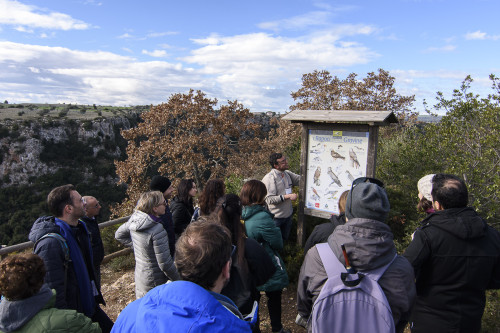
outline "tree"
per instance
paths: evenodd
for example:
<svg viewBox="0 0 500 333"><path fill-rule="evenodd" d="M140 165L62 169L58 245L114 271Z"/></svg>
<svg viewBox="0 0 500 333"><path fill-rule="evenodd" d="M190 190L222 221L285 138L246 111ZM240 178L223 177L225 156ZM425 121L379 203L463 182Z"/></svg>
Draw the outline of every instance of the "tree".
<svg viewBox="0 0 500 333"><path fill-rule="evenodd" d="M366 78L358 81L357 74L353 73L349 74L344 80L334 77L326 70L318 71L303 75L302 80L302 87L291 95L297 103L290 106L290 110L377 110L381 110L394 111L401 119L405 119L409 116L413 115L410 110L415 99L414 95L410 96L403 96L397 93L394 87L395 78L386 71L380 68L377 74L373 72L368 73Z"/></svg>
<svg viewBox="0 0 500 333"><path fill-rule="evenodd" d="M154 173L168 174L171 179L193 178L200 188L210 178L227 176L233 173L248 174L257 161L262 140L261 126L249 111L236 101L231 101L217 108L217 100L208 98L200 91L191 90L186 94L173 94L166 103L151 107L150 111L142 113L143 122L136 127L122 132L123 137L128 141L127 160L115 162L120 181L129 185L127 193L132 203L142 191L146 190L149 179Z"/></svg>

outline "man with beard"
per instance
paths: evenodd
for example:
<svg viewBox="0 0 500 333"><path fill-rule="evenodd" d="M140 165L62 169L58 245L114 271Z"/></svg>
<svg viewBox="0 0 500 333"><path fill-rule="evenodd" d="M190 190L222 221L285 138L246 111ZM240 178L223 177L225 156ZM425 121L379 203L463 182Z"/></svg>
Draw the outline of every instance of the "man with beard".
<svg viewBox="0 0 500 333"><path fill-rule="evenodd" d="M56 290L56 307L62 309L73 309L84 314L99 324L103 332L110 332L113 323L97 303L104 303L101 293L96 287L91 245L87 228L79 219L86 215L82 196L78 193L73 185L69 184L54 188L48 195L47 201L50 212L55 216L43 216L36 220L29 234L29 239L35 243L34 253L39 255L43 260L47 270L45 280L49 287Z"/></svg>

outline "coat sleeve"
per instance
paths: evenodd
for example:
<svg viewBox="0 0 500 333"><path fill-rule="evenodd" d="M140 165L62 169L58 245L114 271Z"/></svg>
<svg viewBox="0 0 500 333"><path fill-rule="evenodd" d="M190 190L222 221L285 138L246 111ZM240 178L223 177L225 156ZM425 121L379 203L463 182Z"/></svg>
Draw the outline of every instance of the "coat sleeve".
<svg viewBox="0 0 500 333"><path fill-rule="evenodd" d="M130 223L126 222L119 227L115 233L115 239L116 239L125 246L128 247L132 247L133 245L129 229L129 224Z"/></svg>
<svg viewBox="0 0 500 333"><path fill-rule="evenodd" d="M419 276L423 266L426 264L431 254L431 250L430 243L426 235L425 231L421 229L417 229L413 235L413 239L404 253L404 257L408 260L413 267L415 277L418 282Z"/></svg>
<svg viewBox="0 0 500 333"><path fill-rule="evenodd" d="M283 202L284 200L283 196L281 196L278 192L278 191L274 178L271 174L267 174L262 180L262 181L266 187L267 191L267 194L265 200L268 205L271 204L277 204Z"/></svg>
<svg viewBox="0 0 500 333"><path fill-rule="evenodd" d="M489 226L488 227L488 231L493 234L492 235L493 242L497 245L497 252L498 250L496 265L494 266L491 278L487 286L487 289L500 289L500 249L499 251L500 245L500 233L496 231L496 230Z"/></svg>
<svg viewBox="0 0 500 333"><path fill-rule="evenodd" d="M260 231L263 241L267 242L273 250L278 251L282 250L283 246L283 241L280 229L274 225L273 219L270 216L261 222L258 227Z"/></svg>
<svg viewBox="0 0 500 333"><path fill-rule="evenodd" d="M65 267L65 255L59 241L55 238L51 237L47 237L39 242L34 251L34 253L40 256L43 260L45 265L46 271L44 282L52 289L56 289L56 300L55 307L62 309L68 308L65 296L66 296L66 291L64 290L65 282L65 278L67 284L67 279Z"/></svg>
<svg viewBox="0 0 500 333"><path fill-rule="evenodd" d="M159 231L153 233L152 236L153 247L157 262L159 267L170 280L174 281L180 279L180 278L171 256L169 247L168 236L164 228L159 223L157 228L155 228Z"/></svg>
<svg viewBox="0 0 500 333"><path fill-rule="evenodd" d="M298 313L303 319L307 320L312 312L312 307L322 288L327 279L327 275L315 246L308 251L306 255L300 271L297 288L297 307Z"/></svg>
<svg viewBox="0 0 500 333"><path fill-rule="evenodd" d="M275 274L276 268L271 258L265 250L259 243L252 239L249 238L245 240L245 256L251 273L254 279L256 287L264 284Z"/></svg>
<svg viewBox="0 0 500 333"><path fill-rule="evenodd" d="M78 333L82 332L89 333L100 333L102 332L98 322L94 322L89 318L81 313L74 311L67 311L64 315L64 321L60 321L61 327L57 329L60 329L62 333L62 331L73 333ZM56 327L49 327L49 332L56 331Z"/></svg>
<svg viewBox="0 0 500 333"><path fill-rule="evenodd" d="M289 176L290 176L292 183L293 186L299 186L300 181L301 177L301 176L289 171L286 171Z"/></svg>

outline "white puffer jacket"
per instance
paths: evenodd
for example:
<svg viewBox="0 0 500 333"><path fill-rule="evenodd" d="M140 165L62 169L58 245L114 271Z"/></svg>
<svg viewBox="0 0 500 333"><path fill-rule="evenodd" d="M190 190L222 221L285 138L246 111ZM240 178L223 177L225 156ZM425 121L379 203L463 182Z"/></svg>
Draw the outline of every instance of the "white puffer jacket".
<svg viewBox="0 0 500 333"><path fill-rule="evenodd" d="M150 290L159 285L166 283L169 279L173 281L178 280L179 276L170 253L169 248L168 236L161 223L155 221L147 214L136 209L128 221L118 228L115 234L115 238L127 247L133 246L136 264L135 269L135 282L136 298L141 298Z"/></svg>

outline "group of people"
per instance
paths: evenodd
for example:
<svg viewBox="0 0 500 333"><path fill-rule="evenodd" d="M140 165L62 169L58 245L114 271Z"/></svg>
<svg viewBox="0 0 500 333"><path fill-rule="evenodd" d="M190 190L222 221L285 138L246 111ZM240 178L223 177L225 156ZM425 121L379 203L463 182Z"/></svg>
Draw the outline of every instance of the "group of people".
<svg viewBox="0 0 500 333"><path fill-rule="evenodd" d="M135 300L124 309L114 324L99 305L105 303L100 290L100 267L104 252L96 219L101 206L95 197L81 196L72 185L59 186L51 191L46 201L53 216L36 219L29 236L35 244L33 254L8 256L0 265L0 332L70 331L93 332L166 332L203 331L260 332L258 304L262 293L266 294L272 332L291 332L281 324L282 290L289 284L286 268L280 254L290 233L293 213L292 201L298 199L292 188L300 184L300 176L289 171L287 158L279 153L272 153L269 160L272 169L261 181L253 179L245 182L239 195L225 193L224 180L210 179L198 197L198 208L193 207L198 188L192 179L181 179L175 198L171 180L158 174L151 179L149 191L140 195L132 215L115 233L116 239L135 251ZM317 301L328 291L324 287L331 278L331 261L338 263L345 274L356 273L360 280L375 277L390 311L389 331L402 332L409 321L412 332L479 332L485 304L485 290L500 288L500 235L468 206L468 190L462 180L451 175L438 174L424 176L418 183L420 201L417 208L428 215L413 235L413 240L402 256L397 253L390 227L385 223L391 207L382 181L372 178L362 177L354 180L350 189L339 197L339 215L332 216L331 222L316 226L305 245L305 258L300 272L297 290L297 324L318 332L319 321L337 318L331 326L349 331L349 319L361 321L351 327L371 331L364 312L349 306L348 317L341 317L340 305L323 307L319 316Z"/></svg>

